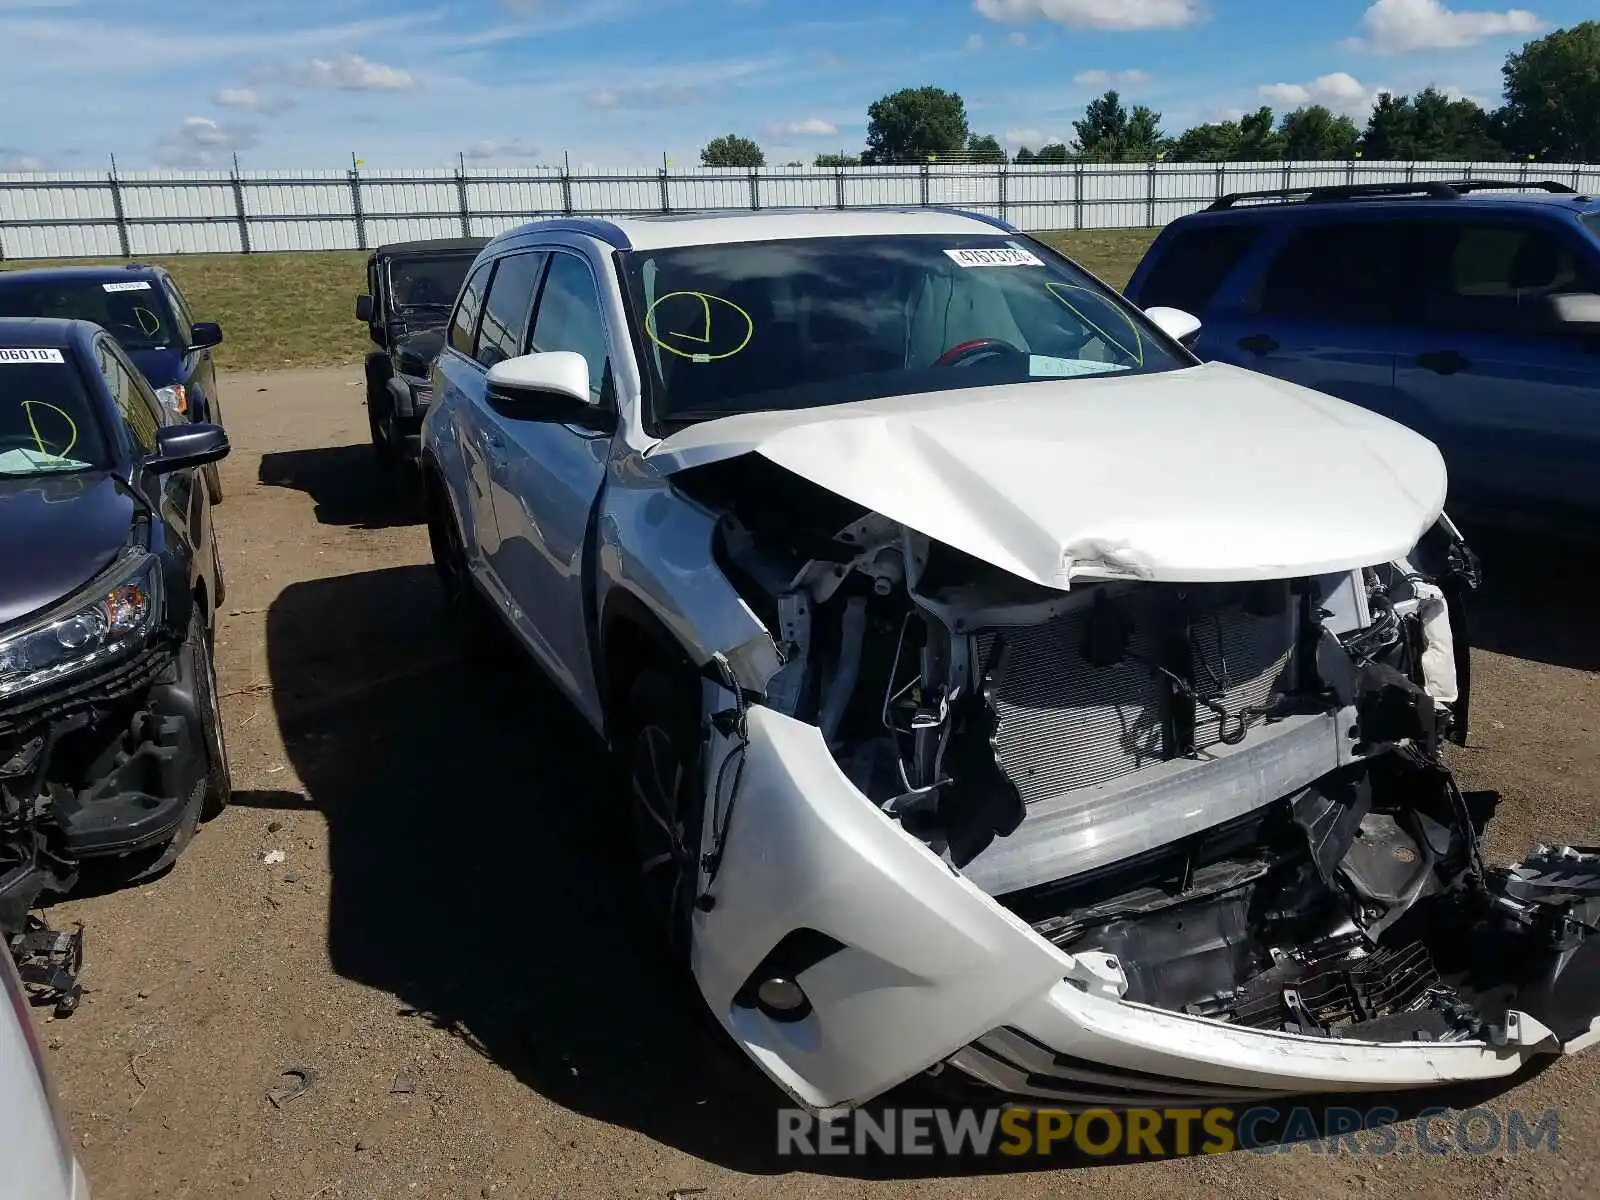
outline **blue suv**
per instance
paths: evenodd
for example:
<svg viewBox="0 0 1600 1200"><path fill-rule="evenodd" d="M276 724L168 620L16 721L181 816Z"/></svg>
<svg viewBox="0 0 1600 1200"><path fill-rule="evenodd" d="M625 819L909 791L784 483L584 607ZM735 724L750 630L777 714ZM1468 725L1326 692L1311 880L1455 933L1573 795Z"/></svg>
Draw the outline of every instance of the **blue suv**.
<svg viewBox="0 0 1600 1200"><path fill-rule="evenodd" d="M1199 357L1232 363L1312 387L1386 415L1426 435L1438 445L1449 467L1452 511L1488 522L1564 526L1600 513L1600 201L1558 183L1477 182L1360 185L1232 194L1165 227L1139 265L1126 292L1140 307L1177 307L1203 320L1193 348Z"/></svg>

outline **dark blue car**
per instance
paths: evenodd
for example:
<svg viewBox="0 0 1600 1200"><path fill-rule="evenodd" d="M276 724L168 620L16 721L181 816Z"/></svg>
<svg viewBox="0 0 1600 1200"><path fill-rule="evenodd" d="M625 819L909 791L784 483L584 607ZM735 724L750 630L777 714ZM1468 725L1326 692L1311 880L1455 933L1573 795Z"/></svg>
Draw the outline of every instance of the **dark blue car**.
<svg viewBox="0 0 1600 1200"><path fill-rule="evenodd" d="M222 340L222 329L215 323L196 321L179 287L164 268L132 263L126 266L90 266L29 269L0 272L0 317L40 317L88 320L105 328L128 353L168 409L195 422L222 424L212 351ZM213 503L220 502L223 493L217 467L212 464L203 473Z"/></svg>
<svg viewBox="0 0 1600 1200"><path fill-rule="evenodd" d="M1497 523L1569 527L1591 524L1600 507L1600 201L1558 183L1531 184L1533 191L1515 191L1517 184L1480 182L1375 185L1237 194L1167 226L1141 261L1126 292L1140 307L1167 306L1195 314L1203 323L1193 348L1201 358L1225 361L1318 389L1392 417L1437 443L1450 471L1451 512Z"/></svg>

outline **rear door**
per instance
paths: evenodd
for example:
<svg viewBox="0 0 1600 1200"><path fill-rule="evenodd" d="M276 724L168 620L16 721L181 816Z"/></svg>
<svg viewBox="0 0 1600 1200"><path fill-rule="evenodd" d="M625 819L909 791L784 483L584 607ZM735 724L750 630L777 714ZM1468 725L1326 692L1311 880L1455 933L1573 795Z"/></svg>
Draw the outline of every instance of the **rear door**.
<svg viewBox="0 0 1600 1200"><path fill-rule="evenodd" d="M1399 340L1393 321L1405 306L1409 277L1408 223L1358 219L1296 220L1251 258L1252 270L1235 274L1207 311L1209 329L1202 330L1204 357L1225 361L1328 393L1392 417L1398 415L1394 376Z"/></svg>
<svg viewBox="0 0 1600 1200"><path fill-rule="evenodd" d="M555 680L597 727L600 721L584 601L583 566L596 502L603 485L616 407L611 362L628 345L623 331L610 329L602 302L602 288L614 286L591 259L576 248L550 246L549 263L521 352L573 351L583 355L588 365L590 399L596 418L589 424L564 424L509 412L500 414L497 430L505 445L494 470L494 506L502 543L499 560L515 604L517 625ZM509 293L507 312L515 308L515 293Z"/></svg>
<svg viewBox="0 0 1600 1200"><path fill-rule="evenodd" d="M1427 257L1415 319L1406 324L1396 381L1414 424L1438 443L1450 468L1452 496L1472 506L1532 515L1561 509L1600 509L1600 344L1594 335L1561 328L1552 320L1547 305L1551 294L1600 292L1600 256L1576 228L1513 214L1466 215L1432 222L1424 241Z"/></svg>

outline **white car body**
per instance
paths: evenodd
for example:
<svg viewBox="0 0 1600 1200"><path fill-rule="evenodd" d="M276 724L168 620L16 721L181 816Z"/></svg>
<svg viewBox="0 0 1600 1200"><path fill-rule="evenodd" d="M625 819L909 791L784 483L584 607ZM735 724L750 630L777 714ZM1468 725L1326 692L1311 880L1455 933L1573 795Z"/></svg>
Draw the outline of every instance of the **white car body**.
<svg viewBox="0 0 1600 1200"><path fill-rule="evenodd" d="M1464 585L1439 568L1466 553L1443 513L1447 478L1435 447L1397 424L1321 394L1224 365L1202 365L1132 312L1138 368L1090 369L1125 348L1102 327L1119 302L1095 282L1044 284L1086 296L1081 360L1026 349L1028 380L714 417L666 430L649 413L671 337L714 354L712 308L736 310L761 335L745 301L694 289L632 299L637 264L663 251L911 236L1020 255L998 270L1068 271L1045 249L983 217L915 210L532 223L486 247L463 292L455 341L437 361L423 453L436 555L459 549L473 584L601 735L621 740L620 694L663 654L697 673L697 817L672 817L692 849L688 958L707 1004L750 1057L795 1099L821 1113L860 1104L921 1073L943 1069L1021 1103L1130 1105L1409 1088L1511 1075L1533 1056L1576 1050L1600 1037L1600 1001L1574 999L1595 977L1597 944L1585 942L1599 859L1582 851L1550 852L1486 882L1458 865L1477 853L1474 820L1420 733L1380 737L1379 700L1465 733L1465 644L1450 628ZM1573 946L1524 1010L1476 1008L1480 982L1446 982L1432 959L1452 953L1442 930L1482 908L1515 927L1573 922ZM519 305L528 329L493 330L515 353L484 353L483 295L504 260L536 253L594 287L590 354L607 354L608 376L542 335L545 296ZM1367 968L1416 985L1396 1010L1332 1017L1267 984L1282 970L1321 980L1324 967L1366 1005ZM1228 905L1269 888L1320 932L1283 938ZM764 565L770 540L838 508L849 521L803 532L833 555ZM1175 937L1157 915L1176 906L1216 923L1230 966ZM700 297L706 324L662 333L657 308L675 296ZM1175 901L1150 899L1152 872L1175 855L1184 863ZM937 367L965 346L943 298ZM1395 948L1383 936L1414 909L1427 936ZM1187 675L1174 676L1164 656L1180 609ZM921 300L906 302L904 345L928 341ZM922 664L900 685L901 649L915 620ZM1361 837L1393 848L1393 863L1358 862ZM880 631L883 604L905 613L896 644ZM882 792L880 767L890 752L905 788ZM880 693L885 734L861 733ZM1102 879L1125 889L1089 904ZM909 695L925 708L899 725ZM1227 657L1255 665L1233 680Z"/></svg>
<svg viewBox="0 0 1600 1200"><path fill-rule="evenodd" d="M87 1181L76 1159L50 1083L22 985L7 949L0 943L0 1200L90 1200Z"/></svg>

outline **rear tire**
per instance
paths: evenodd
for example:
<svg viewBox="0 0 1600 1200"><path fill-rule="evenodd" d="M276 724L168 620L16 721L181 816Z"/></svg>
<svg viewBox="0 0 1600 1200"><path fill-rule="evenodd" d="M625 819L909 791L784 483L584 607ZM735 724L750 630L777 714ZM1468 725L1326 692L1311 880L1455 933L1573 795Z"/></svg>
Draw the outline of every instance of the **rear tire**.
<svg viewBox="0 0 1600 1200"><path fill-rule="evenodd" d="M469 659L487 660L508 640L501 637L498 619L472 579L462 535L441 485L425 476L424 483L428 530L433 562L441 584L447 620Z"/></svg>
<svg viewBox="0 0 1600 1200"><path fill-rule="evenodd" d="M628 772L629 810L644 902L653 920L663 930L671 956L682 963L689 960L692 932L692 917L697 899L704 798L700 783L700 747L698 705L691 702L686 687L658 671L647 671L635 681L628 695L622 740Z"/></svg>
<svg viewBox="0 0 1600 1200"><path fill-rule="evenodd" d="M210 501L213 506L220 504L224 496L218 463L209 463L201 469Z"/></svg>

